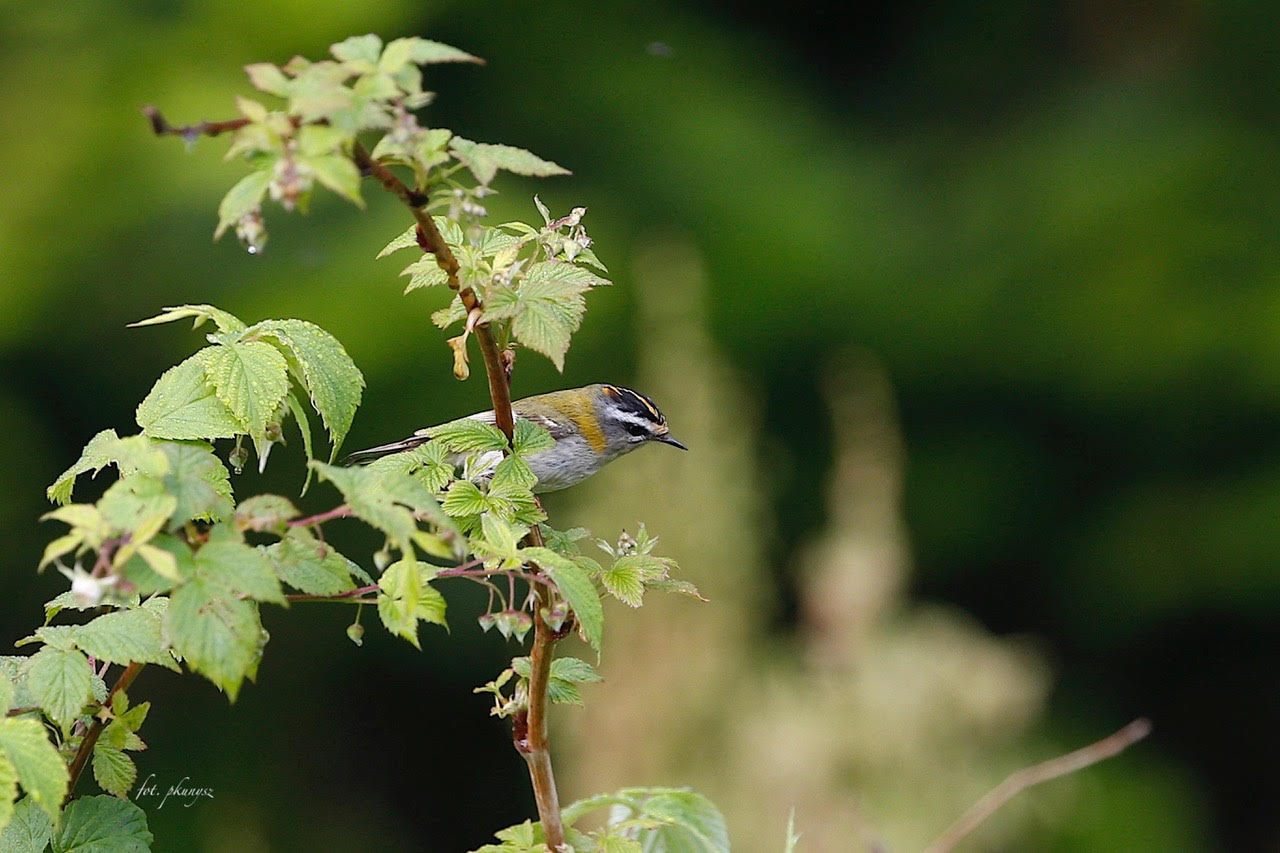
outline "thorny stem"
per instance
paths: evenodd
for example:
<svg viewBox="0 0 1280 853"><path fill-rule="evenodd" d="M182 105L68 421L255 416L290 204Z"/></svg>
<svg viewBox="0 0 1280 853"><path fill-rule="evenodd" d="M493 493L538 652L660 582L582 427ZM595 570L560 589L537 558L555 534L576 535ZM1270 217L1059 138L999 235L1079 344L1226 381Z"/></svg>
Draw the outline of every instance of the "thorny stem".
<svg viewBox="0 0 1280 853"><path fill-rule="evenodd" d="M374 177L389 191L396 195L409 209L417 223L419 243L424 252L432 254L441 270L446 273L449 287L458 295L469 316L482 307L479 298L471 287L463 287L459 278L459 265L451 249L440 233L427 209L428 198L426 194L410 188L388 167L375 161L361 144L356 143L353 149L353 160L363 172ZM511 406L509 379L502 358L487 322L480 322L474 325L474 332L483 356L495 417L495 425L511 440L514 430L514 421Z"/></svg>
<svg viewBox="0 0 1280 853"><path fill-rule="evenodd" d="M388 167L374 160L364 146L355 142L351 158L364 174L372 176L404 203L416 220L420 247L434 256L439 267L446 273L449 286L459 297L466 310L484 360L496 425L511 443L515 432L510 393L510 358L504 359L487 322L473 320L480 317L481 301L471 287L463 287L459 278L459 264L427 210L428 195L420 190L410 188ZM516 746L528 763L536 801L547 845L553 851L563 847L565 837L551 763L546 718L550 668L554 644L559 637L542 619L540 611L550 603L549 587L541 582L533 584L539 590L533 616L535 629L531 657L530 692L526 731L523 737L517 724ZM176 135L190 140L202 135L214 136L243 127L248 120L238 119L179 127L172 127L155 108L149 106L142 109L156 135ZM524 539L526 546L544 546L542 538L536 525ZM541 575L540 569L530 564L531 575Z"/></svg>
<svg viewBox="0 0 1280 853"><path fill-rule="evenodd" d="M534 637L530 653L530 669L527 729L522 751L529 767L537 805L548 845L554 851L563 843L563 830L551 759L547 718L550 671L557 634L542 617L542 610L551 604L547 587L537 585L537 600L534 607ZM544 544L539 530L535 525L525 539L527 545L540 547ZM547 817L554 816L554 836Z"/></svg>
<svg viewBox="0 0 1280 853"><path fill-rule="evenodd" d="M531 650L531 671L526 725L517 724L513 733L516 748L526 759L547 846L554 851L564 844L564 832L551 762L547 722L549 677L556 636L541 616L541 610L550 602L547 586L532 583L537 589L537 604L534 609L534 638ZM426 209L427 197L424 193L411 189L387 167L373 160L359 143L354 146L353 159L363 172L376 178L407 205L417 222L419 244L424 251L433 254L439 267L446 273L450 288L457 293L470 318L483 307L473 289L462 286L458 276L459 264ZM484 359L496 425L511 443L514 433L514 418L511 406L509 369L486 322L474 324L474 331ZM527 546L543 546L541 534L536 525L524 539ZM536 566L529 565L534 576L542 574Z"/></svg>
<svg viewBox="0 0 1280 853"><path fill-rule="evenodd" d="M94 718L92 725L84 736L69 768L69 782L63 806L71 799L79 779L107 722L104 715L100 714ZM128 689L144 666L144 663L132 662L125 668L112 687L103 705L109 708L114 694Z"/></svg>

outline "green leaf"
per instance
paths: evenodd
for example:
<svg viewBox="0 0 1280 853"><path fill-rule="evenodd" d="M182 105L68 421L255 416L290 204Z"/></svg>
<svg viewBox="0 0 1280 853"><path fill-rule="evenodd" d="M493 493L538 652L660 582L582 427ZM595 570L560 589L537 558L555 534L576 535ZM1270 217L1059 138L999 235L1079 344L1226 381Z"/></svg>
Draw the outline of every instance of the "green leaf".
<svg viewBox="0 0 1280 853"><path fill-rule="evenodd" d="M500 169L523 175L540 177L571 174L568 170L555 163L538 157L527 150L507 145L479 143L456 136L450 140L450 149L460 162L466 165L480 183L486 185L490 183Z"/></svg>
<svg viewBox="0 0 1280 853"><path fill-rule="evenodd" d="M6 826L13 817L15 809L15 802L18 798L18 778L16 770L5 755L0 754L0 827Z"/></svg>
<svg viewBox="0 0 1280 853"><path fill-rule="evenodd" d="M46 646L33 656L28 676L29 686L38 704L54 722L66 731L92 697L93 687L92 673L87 658L81 652Z"/></svg>
<svg viewBox="0 0 1280 853"><path fill-rule="evenodd" d="M446 485L454 476L454 467L448 460L448 452L443 445L433 442L428 442L414 449L385 456L373 461L366 467L376 471L394 471L411 476L433 494Z"/></svg>
<svg viewBox="0 0 1280 853"><path fill-rule="evenodd" d="M439 625L447 629L446 612L447 608L445 599L441 593L427 583L427 579L424 576L422 583L418 604L415 610L415 616L419 620ZM427 564L420 564L420 571L429 573L429 570L424 568Z"/></svg>
<svg viewBox="0 0 1280 853"><path fill-rule="evenodd" d="M537 477L525 460L515 456L511 456L502 460L496 467L490 481L489 494L493 496L511 499L531 495L531 491L537 482Z"/></svg>
<svg viewBox="0 0 1280 853"><path fill-rule="evenodd" d="M48 844L53 832L53 823L49 815L42 811L31 796L26 796L17 802L10 820L0 833L0 849L10 853L43 853Z"/></svg>
<svg viewBox="0 0 1280 853"><path fill-rule="evenodd" d="M440 442L450 451L458 453L466 453L504 450L508 447L505 435L495 425L472 418L464 418L426 429L423 433Z"/></svg>
<svg viewBox="0 0 1280 853"><path fill-rule="evenodd" d="M539 527L548 548L568 557L576 556L579 552L576 542L591 535L590 531L585 528L579 527L561 531L542 523Z"/></svg>
<svg viewBox="0 0 1280 853"><path fill-rule="evenodd" d="M731 848L724 818L717 808L704 796L687 789L633 788L620 791L620 796L636 803L637 816L663 821L664 825L636 830L636 836L646 850L659 851L686 851L690 853L727 853Z"/></svg>
<svg viewBox="0 0 1280 853"><path fill-rule="evenodd" d="M552 702L558 704L583 704L576 683L602 680L589 665L574 658L554 660L548 682L548 695ZM531 659L527 657L517 657L512 659L512 669L527 682L531 677ZM580 667L585 667L590 674L590 678L583 677L579 682L563 677L557 672L574 671L580 674L584 671ZM572 668L561 667L558 671L556 665L561 660L572 661L581 666Z"/></svg>
<svg viewBox="0 0 1280 853"><path fill-rule="evenodd" d="M131 532L131 540L117 552L117 559L127 546L136 546L162 528L177 507L177 498L167 493L161 480L148 476L136 475L123 478L109 487L97 504L102 516L116 530Z"/></svg>
<svg viewBox="0 0 1280 853"><path fill-rule="evenodd" d="M387 43L378 61L377 67L379 72L390 75L400 71L403 66L410 62L415 38L399 38Z"/></svg>
<svg viewBox="0 0 1280 853"><path fill-rule="evenodd" d="M441 593L428 584L434 573L434 566L412 559L404 559L391 564L379 580L378 608L380 617L389 631L408 640L416 647L420 648L417 635L417 621L425 621L441 625L447 629L446 612L446 603Z"/></svg>
<svg viewBox="0 0 1280 853"><path fill-rule="evenodd" d="M119 569L120 574L135 587L135 593L144 596L169 590L178 581L193 576L195 571L191 548L176 537L162 533L152 538L147 549L139 549L137 556L125 562ZM172 559L172 563L161 563L155 551L165 551Z"/></svg>
<svg viewBox="0 0 1280 853"><path fill-rule="evenodd" d="M124 751L130 730L117 719L106 726L94 747L92 757L93 770L95 779L103 790L118 797L124 798L136 780L137 769L132 759Z"/></svg>
<svg viewBox="0 0 1280 853"><path fill-rule="evenodd" d="M710 600L703 596L695 585L687 581L671 579L662 579L660 580L646 581L647 588L661 591L681 594L705 602Z"/></svg>
<svg viewBox="0 0 1280 853"><path fill-rule="evenodd" d="M244 118L248 118L251 123L234 134L231 151L242 153L241 146L246 144L245 139L251 134L257 136L265 132L264 123L268 121L269 112L266 106L259 101L237 95L236 100L238 110ZM255 144L253 147L258 150L262 150L264 146ZM229 151L225 156L228 160L234 155ZM246 147L243 153L247 153L250 149Z"/></svg>
<svg viewBox="0 0 1280 853"><path fill-rule="evenodd" d="M585 661L574 657L562 657L555 659L552 663L550 673L552 677L573 683L594 683L604 680L591 665Z"/></svg>
<svg viewBox="0 0 1280 853"><path fill-rule="evenodd" d="M288 498L272 494L263 494L250 497L240 502L235 511L234 522L240 530L283 533L287 526L288 520L296 518L301 514Z"/></svg>
<svg viewBox="0 0 1280 853"><path fill-rule="evenodd" d="M172 669L177 669L172 657L163 647L161 617L148 608L138 607L131 609L112 612L99 616L86 624L74 627L73 641L81 650L99 660L122 664L136 661L162 665Z"/></svg>
<svg viewBox="0 0 1280 853"><path fill-rule="evenodd" d="M2 671L0 671L0 715L6 714L8 710L15 707L14 698L14 685L12 679Z"/></svg>
<svg viewBox="0 0 1280 853"><path fill-rule="evenodd" d="M352 36L341 42L331 45L330 50L333 56L340 61L366 62L376 66L382 47L382 40L376 35L370 34L359 36Z"/></svg>
<svg viewBox="0 0 1280 853"><path fill-rule="evenodd" d="M527 456L553 447L555 442L548 430L524 418L516 418L513 439L513 453L518 456Z"/></svg>
<svg viewBox="0 0 1280 853"><path fill-rule="evenodd" d="M540 824L536 824L526 819L523 823L496 832L494 836L504 843L497 845L489 844L477 849L474 853L544 853L548 849L545 843L542 829Z"/></svg>
<svg viewBox="0 0 1280 853"><path fill-rule="evenodd" d="M165 439L202 439L229 438L245 431L243 425L219 399L213 387L207 382L203 363L202 350L163 374L137 409L136 418L139 425L148 436Z"/></svg>
<svg viewBox="0 0 1280 853"><path fill-rule="evenodd" d="M117 711L117 718L121 724L129 732L136 732L141 726L148 715L151 704L148 700L139 704L123 712ZM113 698L113 702L124 693L118 691Z"/></svg>
<svg viewBox="0 0 1280 853"><path fill-rule="evenodd" d="M193 328L197 328L205 322L212 320L220 332L241 332L246 328L246 324L233 314L207 304L189 304L181 306L166 307L161 314L129 324L129 328L163 324L190 317L194 319Z"/></svg>
<svg viewBox="0 0 1280 853"><path fill-rule="evenodd" d="M331 436L332 446L330 461L335 458L360 403L365 382L361 373L337 339L317 325L301 320L288 319L262 321L248 331L272 339L295 360L300 378Z"/></svg>
<svg viewBox="0 0 1280 853"><path fill-rule="evenodd" d="M214 387L218 398L239 422L254 442L259 458L263 459L267 441L265 433L273 415L280 407L288 391L288 366L282 354L274 346L262 341L249 341L205 348L198 353L208 380Z"/></svg>
<svg viewBox="0 0 1280 853"><path fill-rule="evenodd" d="M49 564L77 549L84 543L84 537L82 533L74 532L54 539L47 544L37 568L42 570Z"/></svg>
<svg viewBox="0 0 1280 853"><path fill-rule="evenodd" d="M410 60L418 65L451 62L469 62L483 64L483 60L466 52L443 43L421 38L414 38L410 55Z"/></svg>
<svg viewBox="0 0 1280 853"><path fill-rule="evenodd" d="M259 171L251 172L234 185L223 198L218 209L219 220L213 239L218 240L228 227L232 227L243 217L260 206L272 178L272 170L264 169Z"/></svg>
<svg viewBox="0 0 1280 853"><path fill-rule="evenodd" d="M522 548L521 554L524 559L537 563L552 579L576 615L580 629L585 639L597 652L601 650L604 616L599 596L590 578L584 570L570 560L555 552L543 547Z"/></svg>
<svg viewBox="0 0 1280 853"><path fill-rule="evenodd" d="M173 646L193 670L205 676L226 693L234 702L243 681L257 662L262 630L257 611L252 603L237 598L223 585L201 575L175 590L164 618L166 633Z"/></svg>
<svg viewBox="0 0 1280 853"><path fill-rule="evenodd" d="M300 164L310 167L319 181L325 186L363 209L364 203L360 191L361 174L350 158L340 154L331 154L300 158Z"/></svg>
<svg viewBox="0 0 1280 853"><path fill-rule="evenodd" d="M431 314L431 322L439 328L445 329L467 317L467 311L459 297L455 295L447 307L436 311Z"/></svg>
<svg viewBox="0 0 1280 853"><path fill-rule="evenodd" d="M438 265L434 255L427 255L411 264L401 271L400 276L411 275L410 281L403 291L406 294L416 289L448 284L448 273Z"/></svg>
<svg viewBox="0 0 1280 853"><path fill-rule="evenodd" d="M644 848L639 842L632 839L610 834L597 837L597 853L644 853Z"/></svg>
<svg viewBox="0 0 1280 853"><path fill-rule="evenodd" d="M492 553L504 557L515 557L518 545L517 531L510 524L490 513L484 513L481 518L481 527L484 541Z"/></svg>
<svg viewBox="0 0 1280 853"><path fill-rule="evenodd" d="M195 563L198 576L221 586L231 593L239 593L257 600L284 604L285 600L273 566L263 551L244 544L240 539L240 534L230 525L222 524L211 529L209 539L195 554Z"/></svg>
<svg viewBox="0 0 1280 853"><path fill-rule="evenodd" d="M378 611L384 626L393 634L404 638L420 649L417 630L417 608L422 595L422 577L416 560L400 560L388 566L379 580Z"/></svg>
<svg viewBox="0 0 1280 853"><path fill-rule="evenodd" d="M434 494L423 484L413 477L395 471L381 471L379 475L381 487L385 496L389 499L409 509L418 518L425 517L447 529L454 529L453 522L436 501Z"/></svg>
<svg viewBox="0 0 1280 853"><path fill-rule="evenodd" d="M81 457L48 488L47 493L50 500L63 505L70 499L74 481L79 475L91 471L96 473L109 464L116 464L123 477L137 472L157 477L165 475L169 469L169 463L157 444L142 434L120 439L114 430L105 430L92 437L82 452ZM72 526L91 527L92 523L84 519L64 515L55 511L44 517L62 519Z"/></svg>
<svg viewBox="0 0 1280 853"><path fill-rule="evenodd" d="M355 515L387 534L402 552L411 554L411 540L417 525L412 512L388 495L387 483L393 483L397 477L408 479L413 486L421 487L406 475L391 471L372 471L367 468L345 468L312 461L311 465L323 479L333 483L343 495L348 505Z"/></svg>
<svg viewBox="0 0 1280 853"><path fill-rule="evenodd" d="M112 457L106 450L119 440L115 430L108 429L100 432L93 437L84 448L79 459L58 477L47 489L46 493L49 500L58 504L66 504L70 500L75 480L80 474L92 471L96 472L112 462Z"/></svg>
<svg viewBox="0 0 1280 853"><path fill-rule="evenodd" d="M10 701L10 707L33 707L36 703L30 693L27 683L27 673L31 659L27 656L0 656L0 673L6 677L13 687L13 694Z"/></svg>
<svg viewBox="0 0 1280 853"><path fill-rule="evenodd" d="M553 678L548 680L548 697L554 704L564 704L583 705L581 694L575 684L562 680Z"/></svg>
<svg viewBox="0 0 1280 853"><path fill-rule="evenodd" d="M451 516L460 518L469 516L478 515L488 509L489 505L486 497L473 482L460 480L451 484L442 502L443 511Z"/></svg>
<svg viewBox="0 0 1280 853"><path fill-rule="evenodd" d="M394 252L405 248L414 247L418 247L417 234L417 224L411 226L391 241L377 254L375 259L380 259Z"/></svg>
<svg viewBox="0 0 1280 853"><path fill-rule="evenodd" d="M496 287L490 289L485 308L485 318L491 320L513 318L512 332L520 343L545 355L561 370L572 333L579 328L585 309L583 294L590 286L583 277L583 273L593 279L597 277L572 265L558 261L549 261L533 265L518 288Z"/></svg>
<svg viewBox="0 0 1280 853"><path fill-rule="evenodd" d="M601 581L605 588L616 598L633 608L641 606L645 589L640 570L634 565L619 560L611 567L600 574Z"/></svg>
<svg viewBox="0 0 1280 853"><path fill-rule="evenodd" d="M555 259L533 264L526 273L526 281L545 282L555 283L584 291L594 288L611 285L611 281L579 266Z"/></svg>
<svg viewBox="0 0 1280 853"><path fill-rule="evenodd" d="M343 147L350 138L350 134L340 129L325 125L307 124L300 128L297 135L299 151L306 156L341 153Z"/></svg>
<svg viewBox="0 0 1280 853"><path fill-rule="evenodd" d="M259 90L283 98L289 95L291 84L279 67L271 63L257 63L246 65L245 69L252 85Z"/></svg>
<svg viewBox="0 0 1280 853"><path fill-rule="evenodd" d="M68 806L57 832L52 840L52 853L148 853L154 835L149 831L145 812L132 802L105 795L78 798Z"/></svg>
<svg viewBox="0 0 1280 853"><path fill-rule="evenodd" d="M172 442L164 442L158 445L169 461L169 470L163 479L166 490L178 500L172 518L173 524L180 524L188 520L219 521L233 511L232 489L227 470L208 444L183 444Z"/></svg>
<svg viewBox="0 0 1280 853"><path fill-rule="evenodd" d="M27 793L27 797L45 813L51 821L57 820L62 801L67 791L68 781L67 765L47 736L44 726L39 720L28 717L0 717L0 751L17 772L20 784Z"/></svg>
<svg viewBox="0 0 1280 853"><path fill-rule="evenodd" d="M316 539L309 531L295 527L281 540L265 549L265 553L282 581L302 592L315 595L332 595L353 589L355 585L351 579L348 560L327 544Z"/></svg>
<svg viewBox="0 0 1280 853"><path fill-rule="evenodd" d="M302 439L304 453L308 463L315 459L309 417L305 408L299 401L295 394L291 392L286 396L286 404L293 415ZM315 472L308 466L300 496L305 496Z"/></svg>

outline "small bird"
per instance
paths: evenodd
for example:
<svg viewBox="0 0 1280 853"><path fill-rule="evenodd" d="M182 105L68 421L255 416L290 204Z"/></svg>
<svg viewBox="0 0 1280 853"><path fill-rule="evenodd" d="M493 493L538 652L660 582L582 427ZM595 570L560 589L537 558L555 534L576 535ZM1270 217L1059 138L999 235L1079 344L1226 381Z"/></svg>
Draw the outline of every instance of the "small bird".
<svg viewBox="0 0 1280 853"><path fill-rule="evenodd" d="M513 415L546 429L556 443L553 447L529 455L526 460L537 479L533 492L544 493L573 486L600 470L605 464L647 442L656 441L687 450L683 444L671 436L664 416L648 397L628 388L607 384L595 384L528 397L512 403ZM413 449L431 440L425 428L400 441L352 453L346 460L347 464L364 464L384 456ZM492 410L468 416L472 419L492 424L496 420ZM482 460L482 467L491 467L501 460L501 454L494 452L492 460Z"/></svg>

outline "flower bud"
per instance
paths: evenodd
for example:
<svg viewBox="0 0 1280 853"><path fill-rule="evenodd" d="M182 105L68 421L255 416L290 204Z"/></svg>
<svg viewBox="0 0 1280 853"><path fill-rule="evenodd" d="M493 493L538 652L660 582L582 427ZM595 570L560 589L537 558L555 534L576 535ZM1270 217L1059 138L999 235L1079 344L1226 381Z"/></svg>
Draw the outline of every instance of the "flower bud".
<svg viewBox="0 0 1280 853"><path fill-rule="evenodd" d="M358 622L354 622L346 628L346 633L349 639L357 646L362 646L364 632L364 628L362 624Z"/></svg>

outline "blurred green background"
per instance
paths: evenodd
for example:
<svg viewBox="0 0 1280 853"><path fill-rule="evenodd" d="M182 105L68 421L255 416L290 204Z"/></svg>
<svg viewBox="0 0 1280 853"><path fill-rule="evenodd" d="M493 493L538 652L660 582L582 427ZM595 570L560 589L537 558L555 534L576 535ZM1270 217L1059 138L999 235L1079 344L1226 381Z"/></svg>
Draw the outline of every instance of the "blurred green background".
<svg viewBox="0 0 1280 853"><path fill-rule="evenodd" d="M431 68L431 122L475 139L524 145L576 173L553 181L499 180L495 218L534 217L533 191L558 212L579 204L618 286L592 295L563 377L531 353L517 365L518 395L600 380L635 384L655 397L691 454L648 447L548 505L559 526L588 523L606 538L643 518L711 599L611 612L601 685L586 690L588 708L556 713L563 799L621 784L695 784L725 808L738 850L779 850L791 806L810 849L918 848L1009 770L1099 737L1146 713L1156 733L1123 757L1027 795L983 827L968 849L1262 850L1280 848L1275 779L1280 525L1280 286L1277 10L1268 2L883 3L754 7L722 2L202 2L61 2L0 5L0 162L0 458L0 535L7 545L0 642L24 636L65 581L33 570L52 528L37 523L45 488L99 428L132 429L134 407L160 372L202 343L190 330L123 328L169 304L210 301L247 319L300 316L334 332L364 371L369 385L347 446L354 449L486 406L481 382L455 383L442 337L426 321L440 294L400 296L399 258L373 263L373 254L408 224L404 212L370 184L365 213L322 195L306 219L267 209L272 240L260 258L211 237L217 201L243 169L220 160L225 141L152 139L137 107L154 102L174 123L230 117L245 63L313 56L350 34L427 35L488 58L487 67ZM204 680L146 671L133 692L154 702L140 776L212 787L216 798L190 806L143 800L160 850L460 850L533 813L522 763L472 687L496 674L514 649L473 627L484 601L463 586L447 589L454 632L426 631L421 654L372 626L361 649L344 637L351 610L325 604L263 614L272 637L260 675L233 708ZM238 494L297 491L303 462L296 446L235 480ZM364 560L378 544L350 524L342 549ZM335 494L317 488L303 505L324 510Z"/></svg>

